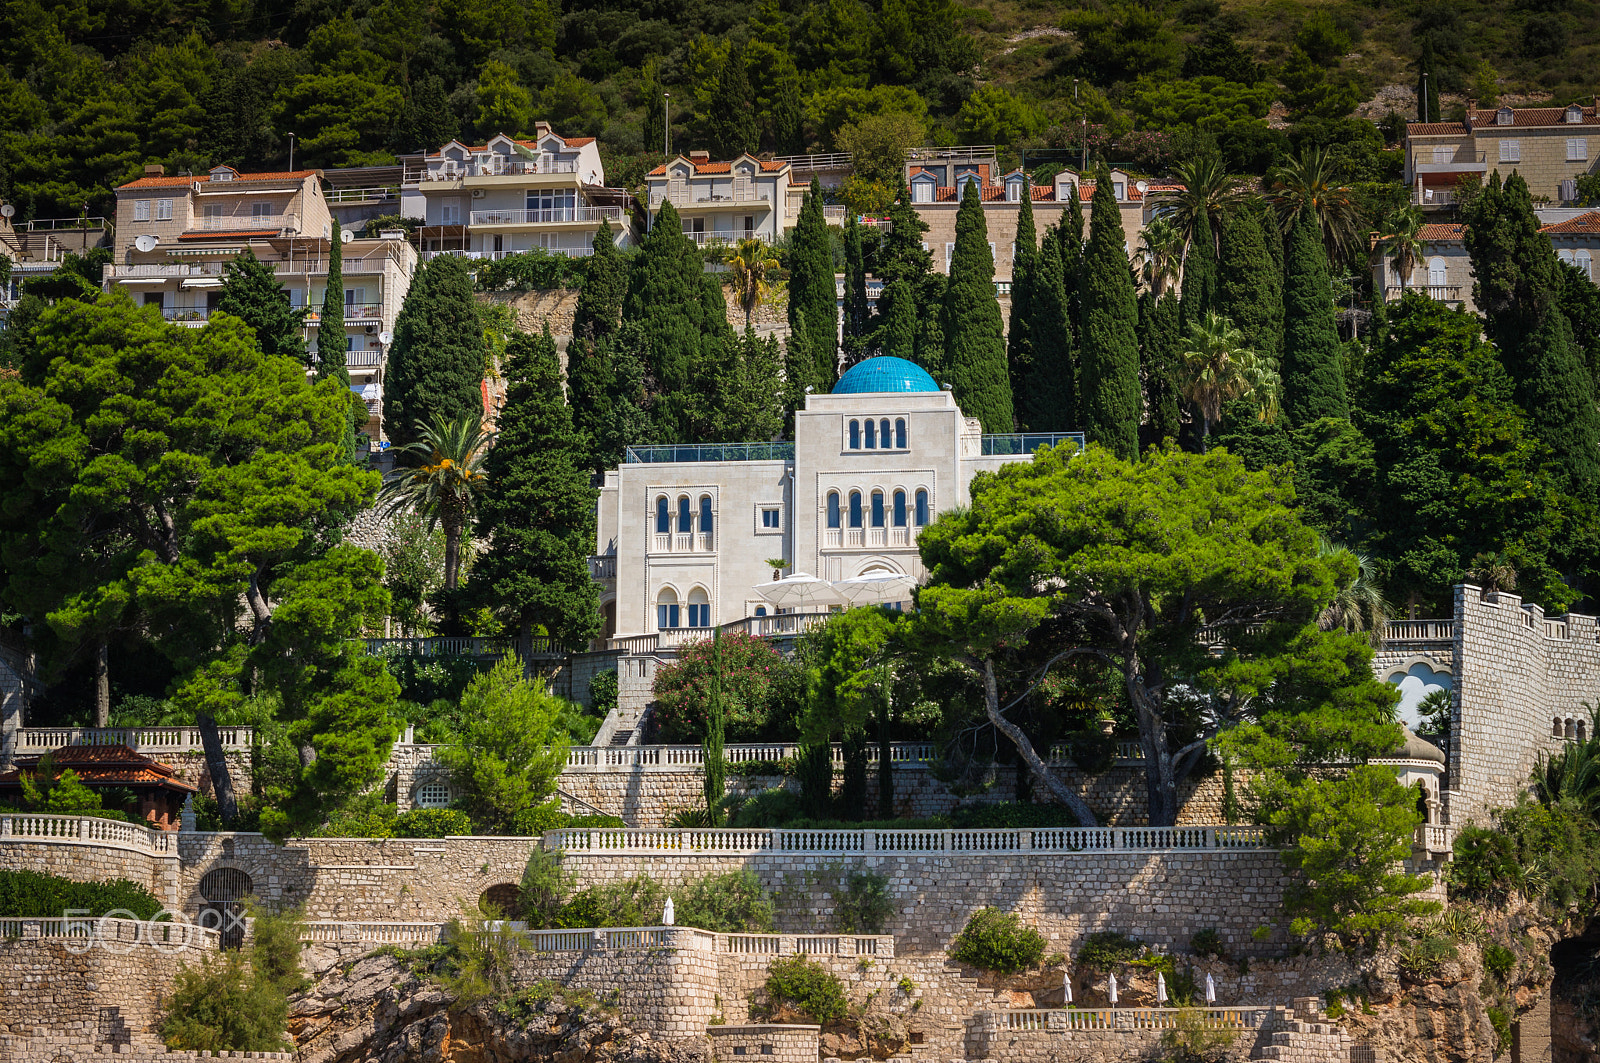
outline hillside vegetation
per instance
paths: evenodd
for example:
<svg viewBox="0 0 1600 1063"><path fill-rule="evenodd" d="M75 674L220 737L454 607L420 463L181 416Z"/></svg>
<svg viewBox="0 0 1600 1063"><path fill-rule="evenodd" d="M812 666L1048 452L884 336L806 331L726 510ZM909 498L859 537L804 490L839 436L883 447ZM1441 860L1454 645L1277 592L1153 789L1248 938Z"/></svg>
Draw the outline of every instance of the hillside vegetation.
<svg viewBox="0 0 1600 1063"><path fill-rule="evenodd" d="M1470 0L1388 4L1197 0L1067 5L991 0L970 8L949 0L769 0L753 4L688 0L303 0L293 3L240 0L9 0L0 29L0 190L24 218L107 212L112 188L154 161L177 173L224 163L252 169L283 168L296 134L296 164L324 167L381 163L450 139L529 130L542 118L566 135L601 137L612 183L636 184L661 153L667 92L674 149L895 152L915 143L993 143L1009 149L1059 149L1056 162L1081 150L1152 171L1213 138L1235 171L1259 173L1302 142L1337 145L1354 180L1383 180L1396 172L1381 136L1343 121L1385 86L1410 86L1427 65L1437 87L1457 96L1571 99L1593 91L1600 23L1592 0ZM1381 120L1394 103L1407 118L1415 107L1405 90L1364 109ZM1392 143L1399 113L1384 123Z"/></svg>

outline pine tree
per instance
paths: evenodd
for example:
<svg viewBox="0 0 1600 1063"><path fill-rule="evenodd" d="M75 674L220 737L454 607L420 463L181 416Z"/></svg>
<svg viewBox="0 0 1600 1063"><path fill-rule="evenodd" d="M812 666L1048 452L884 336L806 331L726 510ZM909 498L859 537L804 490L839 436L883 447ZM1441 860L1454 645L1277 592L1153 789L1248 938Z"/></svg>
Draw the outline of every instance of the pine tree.
<svg viewBox="0 0 1600 1063"><path fill-rule="evenodd" d="M253 329L262 352L267 355L288 357L303 365L309 364L304 334L305 309L291 306L289 295L276 278L274 267L257 259L253 252L246 250L224 266L225 277L216 309L243 319Z"/></svg>
<svg viewBox="0 0 1600 1063"><path fill-rule="evenodd" d="M837 303L831 247L823 212L820 183L814 178L804 201L790 245L788 263L790 276L788 309L791 332L788 343L788 381L797 392L809 385L822 394L830 390L837 376Z"/></svg>
<svg viewBox="0 0 1600 1063"><path fill-rule="evenodd" d="M682 233L680 217L669 201L661 209L628 274L628 290L623 302L622 321L638 324L648 359L648 373L655 399L652 411L657 439L676 442L689 441L688 407L697 384L697 366L712 340L727 331L725 315L720 322L707 320L708 294L704 289L706 275L698 248Z"/></svg>
<svg viewBox="0 0 1600 1063"><path fill-rule="evenodd" d="M1281 350L1283 311L1281 292L1281 272L1275 267L1255 212L1238 208L1224 220L1221 257L1219 262L1217 287L1212 309L1232 322L1243 333L1247 346L1276 370Z"/></svg>
<svg viewBox="0 0 1600 1063"><path fill-rule="evenodd" d="M1031 357L1030 334L1029 330L1031 315L1031 276L1037 256L1037 238L1029 188L1025 186L1018 214L1013 255L1010 314L1007 333L1007 359L1013 389L1026 374Z"/></svg>
<svg viewBox="0 0 1600 1063"><path fill-rule="evenodd" d="M712 108L708 117L708 132L713 151L722 159L731 159L747 152L752 152L758 147L759 131L753 107L753 95L745 69L743 48L735 46L731 49L719 75Z"/></svg>
<svg viewBox="0 0 1600 1063"><path fill-rule="evenodd" d="M482 601L504 614L521 634L525 663L535 627L541 628L564 648L579 649L599 628L599 588L590 575L588 559L594 544L597 491L591 486L582 435L575 430L562 385L555 343L547 327L539 337L519 333L508 342L506 353L507 397L498 419L495 443L486 460L488 483L480 502L478 532L490 545L473 567L472 588Z"/></svg>
<svg viewBox="0 0 1600 1063"><path fill-rule="evenodd" d="M1203 322L1212 308L1215 297L1217 266L1214 234L1207 212L1201 212L1198 216L1183 267L1180 312L1180 335L1192 323Z"/></svg>
<svg viewBox="0 0 1600 1063"><path fill-rule="evenodd" d="M613 333L619 325L624 297L627 290L627 265L615 243L615 235L607 220L603 221L592 242L593 253L585 265L583 283L574 312L573 333L575 339L581 337L596 340Z"/></svg>
<svg viewBox="0 0 1600 1063"><path fill-rule="evenodd" d="M318 378L338 378L347 387L350 381L347 365L344 326L344 287L342 277L342 230L338 224L333 224L331 235L324 297L318 325Z"/></svg>
<svg viewBox="0 0 1600 1063"><path fill-rule="evenodd" d="M1140 365L1148 416L1144 432L1146 445L1160 445L1177 439L1181 428L1177 376L1180 359L1179 302L1170 293L1157 300L1149 292L1140 296Z"/></svg>
<svg viewBox="0 0 1600 1063"><path fill-rule="evenodd" d="M485 371L486 351L470 274L463 258L443 254L424 264L416 273L397 319L383 384L383 427L392 442L401 446L417 439L417 425L456 421L465 416L483 414L482 383Z"/></svg>
<svg viewBox="0 0 1600 1063"><path fill-rule="evenodd" d="M1019 420L1024 431L1072 431L1079 428L1076 354L1066 292L1062 277L1061 232L1058 227L1047 228L1032 277L1030 308L1031 356L1025 374L1012 378Z"/></svg>
<svg viewBox="0 0 1600 1063"><path fill-rule="evenodd" d="M1343 360L1332 302L1326 253L1318 224L1312 211L1302 211L1291 231L1286 252L1284 284L1284 332L1282 366L1283 409L1291 427L1298 427L1324 417L1349 419L1350 411L1343 373Z"/></svg>
<svg viewBox="0 0 1600 1063"><path fill-rule="evenodd" d="M1102 169L1098 176L1092 202L1088 242L1083 253L1080 286L1081 320L1081 399L1088 442L1101 444L1124 461L1137 458L1140 414L1136 297L1119 210L1108 171Z"/></svg>
<svg viewBox="0 0 1600 1063"><path fill-rule="evenodd" d="M975 182L968 182L956 217L955 242L942 314L949 382L958 405L967 416L979 419L986 433L1013 432L1015 422L1000 311L995 295L993 257L989 247L981 195Z"/></svg>
<svg viewBox="0 0 1600 1063"><path fill-rule="evenodd" d="M1551 306L1522 341L1516 362L1520 379L1514 374L1516 402L1526 411L1531 428L1555 454L1567 494L1592 502L1600 488L1600 414L1596 410L1591 378L1576 347L1569 321L1559 308Z"/></svg>
<svg viewBox="0 0 1600 1063"><path fill-rule="evenodd" d="M853 211L847 213L845 229L845 257L844 362L846 368L865 358L870 326L870 312L866 288L866 273L860 226Z"/></svg>

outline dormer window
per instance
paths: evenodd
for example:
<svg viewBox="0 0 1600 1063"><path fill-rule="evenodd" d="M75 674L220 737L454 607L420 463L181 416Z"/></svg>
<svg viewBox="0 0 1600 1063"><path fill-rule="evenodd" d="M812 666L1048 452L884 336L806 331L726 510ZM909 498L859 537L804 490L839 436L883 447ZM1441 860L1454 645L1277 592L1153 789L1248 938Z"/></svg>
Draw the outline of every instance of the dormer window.
<svg viewBox="0 0 1600 1063"><path fill-rule="evenodd" d="M917 175L911 180L913 202L922 203L929 203L934 202L936 182L934 178L924 172Z"/></svg>
<svg viewBox="0 0 1600 1063"><path fill-rule="evenodd" d="M967 174L961 176L957 182L958 199L965 197L967 188L971 186L978 189L981 193L978 176Z"/></svg>
<svg viewBox="0 0 1600 1063"><path fill-rule="evenodd" d="M1007 181L1007 199L1011 202L1019 202L1022 197L1024 186L1024 181L1020 179L1012 179Z"/></svg>
<svg viewBox="0 0 1600 1063"><path fill-rule="evenodd" d="M1113 184L1115 197L1118 201L1122 201L1126 199L1126 182L1118 181Z"/></svg>
<svg viewBox="0 0 1600 1063"><path fill-rule="evenodd" d="M1514 115L1512 109L1508 107L1501 107L1496 114L1496 125L1509 126L1514 123Z"/></svg>
<svg viewBox="0 0 1600 1063"><path fill-rule="evenodd" d="M1569 106L1566 110L1565 115L1565 119L1568 124L1581 124L1583 117L1581 106L1575 104Z"/></svg>
<svg viewBox="0 0 1600 1063"><path fill-rule="evenodd" d="M216 182L233 181L237 177L237 173L232 168L226 167L219 167L210 171L208 177L210 181Z"/></svg>

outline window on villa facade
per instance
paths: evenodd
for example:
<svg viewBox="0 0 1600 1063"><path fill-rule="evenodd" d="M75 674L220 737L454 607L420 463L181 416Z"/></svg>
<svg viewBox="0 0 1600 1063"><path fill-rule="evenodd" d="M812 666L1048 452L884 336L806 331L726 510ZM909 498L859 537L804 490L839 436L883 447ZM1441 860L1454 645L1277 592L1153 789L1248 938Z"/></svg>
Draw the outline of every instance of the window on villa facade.
<svg viewBox="0 0 1600 1063"><path fill-rule="evenodd" d="M658 630L674 629L680 627L680 608L676 593L670 588L664 588L658 596L657 615Z"/></svg>
<svg viewBox="0 0 1600 1063"><path fill-rule="evenodd" d="M881 528L885 526L885 509L884 496L882 490L873 490L871 497L871 522L873 528Z"/></svg>
<svg viewBox="0 0 1600 1063"><path fill-rule="evenodd" d="M933 201L933 186L928 182L923 181L913 185L913 194L914 202L923 203L929 203Z"/></svg>
<svg viewBox="0 0 1600 1063"><path fill-rule="evenodd" d="M713 517L712 500L709 495L702 495L699 502L700 533L710 534L713 530Z"/></svg>
<svg viewBox="0 0 1600 1063"><path fill-rule="evenodd" d="M929 503L927 489L918 489L915 496L915 524L920 527L929 523Z"/></svg>
<svg viewBox="0 0 1600 1063"><path fill-rule="evenodd" d="M840 498L837 491L830 491L827 496L827 527L831 529L839 529L841 525L841 515Z"/></svg>
<svg viewBox="0 0 1600 1063"><path fill-rule="evenodd" d="M162 199L156 201L156 220L171 220L173 216L173 203L171 199Z"/></svg>
<svg viewBox="0 0 1600 1063"><path fill-rule="evenodd" d="M1587 161L1587 138L1567 138L1566 143L1566 161Z"/></svg>
<svg viewBox="0 0 1600 1063"><path fill-rule="evenodd" d="M905 418L895 420L895 445L896 449L907 449L907 430Z"/></svg>
<svg viewBox="0 0 1600 1063"><path fill-rule="evenodd" d="M447 784L431 782L425 784L418 788L415 794L414 803L418 808L444 808L450 803L450 793Z"/></svg>
<svg viewBox="0 0 1600 1063"><path fill-rule="evenodd" d="M879 429L882 449L890 449L890 421L886 418L879 421Z"/></svg>
<svg viewBox="0 0 1600 1063"><path fill-rule="evenodd" d="M664 496L659 496L656 503L655 530L657 534L670 534L670 515L668 499Z"/></svg>
<svg viewBox="0 0 1600 1063"><path fill-rule="evenodd" d="M134 203L133 217L135 221L148 221L150 218L150 201L146 200L141 200Z"/></svg>
<svg viewBox="0 0 1600 1063"><path fill-rule="evenodd" d="M861 449L860 421L852 420L849 425L849 449L856 450Z"/></svg>
<svg viewBox="0 0 1600 1063"><path fill-rule="evenodd" d="M678 522L677 531L681 534L686 534L692 532L692 516L690 499L685 495L678 498L678 512L677 516Z"/></svg>
<svg viewBox="0 0 1600 1063"><path fill-rule="evenodd" d="M762 508L761 513L762 528L777 531L781 526L781 510L777 508Z"/></svg>
<svg viewBox="0 0 1600 1063"><path fill-rule="evenodd" d="M1447 267L1445 259L1441 257L1433 257L1428 260L1428 284L1432 287L1444 286L1447 282Z"/></svg>
<svg viewBox="0 0 1600 1063"><path fill-rule="evenodd" d="M1584 276L1592 281L1593 277L1592 272L1592 264L1591 253L1586 250L1578 250L1574 256L1574 265L1582 272Z"/></svg>
<svg viewBox="0 0 1600 1063"><path fill-rule="evenodd" d="M849 497L849 516L851 528L861 528L863 524L863 510L861 492L852 490Z"/></svg>
<svg viewBox="0 0 1600 1063"><path fill-rule="evenodd" d="M897 489L893 496L893 522L895 527L906 527L908 516L905 491Z"/></svg>
<svg viewBox="0 0 1600 1063"><path fill-rule="evenodd" d="M709 602L707 594L704 589L697 587L690 592L688 599L688 628L706 628L710 626Z"/></svg>
<svg viewBox="0 0 1600 1063"><path fill-rule="evenodd" d="M1447 146L1435 146L1433 149L1433 162L1436 164L1447 164L1453 161L1455 153L1455 148Z"/></svg>
<svg viewBox="0 0 1600 1063"><path fill-rule="evenodd" d="M865 445L866 449L877 449L877 436L876 425L873 420L869 419L865 423Z"/></svg>
<svg viewBox="0 0 1600 1063"><path fill-rule="evenodd" d="M1520 162L1520 140L1503 140L1499 142L1498 158L1499 162Z"/></svg>

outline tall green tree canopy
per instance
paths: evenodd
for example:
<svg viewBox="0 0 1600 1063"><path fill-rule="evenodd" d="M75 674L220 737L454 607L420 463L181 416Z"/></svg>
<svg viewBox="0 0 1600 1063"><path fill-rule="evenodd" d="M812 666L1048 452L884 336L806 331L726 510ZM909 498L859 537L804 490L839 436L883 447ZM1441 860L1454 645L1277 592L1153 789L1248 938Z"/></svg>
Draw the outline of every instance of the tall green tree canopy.
<svg viewBox="0 0 1600 1063"><path fill-rule="evenodd" d="M305 365L309 363L303 331L306 309L292 307L289 294L276 278L274 267L257 259L253 252L246 250L224 266L225 278L216 309L242 319L250 325L263 352L270 356L287 356Z"/></svg>
<svg viewBox="0 0 1600 1063"><path fill-rule="evenodd" d="M1064 283L1062 259L1059 244L1064 237L1057 227L1049 228L1030 272L1030 337L1027 363L1014 372L1012 383L1018 421L1025 431L1064 431L1082 428L1078 410L1078 370L1068 294Z"/></svg>
<svg viewBox="0 0 1600 1063"><path fill-rule="evenodd" d="M826 393L837 378L837 302L830 240L824 216L820 184L813 179L791 239L788 264L790 274L788 312L791 333L788 342L788 380L797 391L809 385L820 393Z"/></svg>
<svg viewBox="0 0 1600 1063"><path fill-rule="evenodd" d="M1084 249L1078 291L1081 306L1080 403L1088 440L1106 447L1124 461L1136 457L1141 409L1138 368L1136 295L1120 215L1108 171L1102 169L1097 177L1091 211L1089 239Z"/></svg>
<svg viewBox="0 0 1600 1063"><path fill-rule="evenodd" d="M1015 426L1002 319L994 291L994 263L988 240L981 195L975 182L968 182L956 220L956 238L942 313L946 349L947 378L958 404L966 415L979 419L986 433L1011 432Z"/></svg>
<svg viewBox="0 0 1600 1063"><path fill-rule="evenodd" d="M941 647L984 677L987 716L1043 780L1049 773L1006 714L1054 664L1084 655L1113 664L1137 719L1152 825L1170 825L1178 815L1180 787L1217 731L1252 722L1269 729L1282 718L1317 750L1369 755L1393 746L1392 691L1372 678L1369 647L1358 637L1318 632L1311 618L1357 572L1350 554L1318 555L1316 535L1297 517L1286 472L1253 473L1228 454L1190 455L1168 448L1129 463L1094 445L1084 452L1066 444L973 481L971 506L942 515L918 540L931 580L918 594L914 626L924 645Z"/></svg>
<svg viewBox="0 0 1600 1063"><path fill-rule="evenodd" d="M1315 214L1303 209L1294 222L1286 250L1284 285L1284 332L1281 376L1283 410L1292 425L1303 425L1324 417L1348 418L1350 410L1344 380L1342 351L1337 332L1324 247Z"/></svg>
<svg viewBox="0 0 1600 1063"><path fill-rule="evenodd" d="M417 440L420 426L439 421L453 422L469 414L483 414L482 382L485 376L486 349L473 292L472 279L463 258L441 254L419 267L396 322L383 383L383 428L392 442L403 445Z"/></svg>

